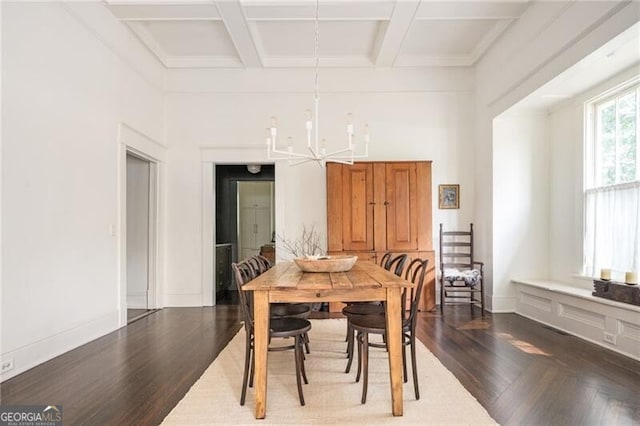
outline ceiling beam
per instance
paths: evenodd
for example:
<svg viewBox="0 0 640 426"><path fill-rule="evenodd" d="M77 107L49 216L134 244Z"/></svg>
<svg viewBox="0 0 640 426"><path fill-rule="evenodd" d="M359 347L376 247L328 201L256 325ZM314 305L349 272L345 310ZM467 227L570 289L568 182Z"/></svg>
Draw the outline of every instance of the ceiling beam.
<svg viewBox="0 0 640 426"><path fill-rule="evenodd" d="M471 64L475 64L483 55L489 48L506 30L513 21L511 20L500 20L490 29L478 43L474 48L470 55L471 59Z"/></svg>
<svg viewBox="0 0 640 426"><path fill-rule="evenodd" d="M147 49L167 68L167 58L168 56L147 29L144 23L140 22L133 21L128 23L128 25L131 29L139 38Z"/></svg>
<svg viewBox="0 0 640 426"><path fill-rule="evenodd" d="M374 65L381 67L387 67L392 66L394 62L414 18L417 9L420 3L420 0L401 1L396 3L390 19L386 26L381 26L381 31L384 31L384 35L374 48L372 54Z"/></svg>
<svg viewBox="0 0 640 426"><path fill-rule="evenodd" d="M319 19L324 20L388 20L391 16L394 6L392 1L381 2L368 0L370 1L342 1L338 3L319 4ZM254 21L313 20L315 12L315 4L310 2L297 4L283 2L274 7L273 4L266 4L263 2L247 2L243 1L242 3L247 19Z"/></svg>
<svg viewBox="0 0 640 426"><path fill-rule="evenodd" d="M239 1L218 1L217 4L219 12L232 40L243 65L247 68L261 67L262 65L257 49L246 19L243 12L242 6Z"/></svg>

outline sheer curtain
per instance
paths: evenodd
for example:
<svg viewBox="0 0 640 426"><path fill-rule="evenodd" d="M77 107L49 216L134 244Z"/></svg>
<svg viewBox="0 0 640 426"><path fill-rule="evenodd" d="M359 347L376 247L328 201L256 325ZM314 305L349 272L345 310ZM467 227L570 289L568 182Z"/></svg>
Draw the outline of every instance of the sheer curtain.
<svg viewBox="0 0 640 426"><path fill-rule="evenodd" d="M585 275L598 277L601 268L611 268L614 274L613 279L622 278L625 271L640 271L640 181L594 189L585 190L585 240L584 255Z"/></svg>

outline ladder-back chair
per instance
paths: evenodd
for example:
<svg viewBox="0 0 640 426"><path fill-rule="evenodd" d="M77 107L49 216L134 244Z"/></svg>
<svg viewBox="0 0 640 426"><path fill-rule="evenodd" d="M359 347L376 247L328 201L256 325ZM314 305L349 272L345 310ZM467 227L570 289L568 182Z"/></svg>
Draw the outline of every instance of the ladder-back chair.
<svg viewBox="0 0 640 426"><path fill-rule="evenodd" d="M440 228L440 307L443 314L445 303L469 303L472 310L474 305L479 305L484 316L484 298L483 263L475 260L474 255L474 247L473 224L470 224L468 231L444 231L442 222Z"/></svg>

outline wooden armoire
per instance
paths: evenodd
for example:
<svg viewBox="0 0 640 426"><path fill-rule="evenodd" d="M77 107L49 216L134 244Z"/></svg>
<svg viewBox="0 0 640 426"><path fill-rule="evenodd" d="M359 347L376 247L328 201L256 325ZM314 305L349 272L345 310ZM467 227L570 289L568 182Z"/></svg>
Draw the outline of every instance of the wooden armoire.
<svg viewBox="0 0 640 426"><path fill-rule="evenodd" d="M435 308L435 256L432 245L432 210L431 161L419 161L415 162L360 162L350 165L335 163L327 163L328 254L356 254L360 260L367 260L378 263L384 253L389 252L396 254L407 253L411 259L417 257L429 259L429 269L419 306L420 310L431 310ZM340 311L343 306L340 302L330 304L330 312Z"/></svg>

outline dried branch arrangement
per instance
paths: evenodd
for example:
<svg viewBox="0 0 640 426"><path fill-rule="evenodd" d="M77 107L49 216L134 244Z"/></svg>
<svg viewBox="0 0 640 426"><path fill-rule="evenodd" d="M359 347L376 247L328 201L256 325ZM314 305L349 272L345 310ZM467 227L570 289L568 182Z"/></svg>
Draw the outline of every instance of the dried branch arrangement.
<svg viewBox="0 0 640 426"><path fill-rule="evenodd" d="M314 224L309 229L305 224L303 227L302 234L298 239L291 240L282 235L278 235L278 239L282 248L296 257L301 257L320 256L324 254L321 243L322 239L322 234L316 231Z"/></svg>

